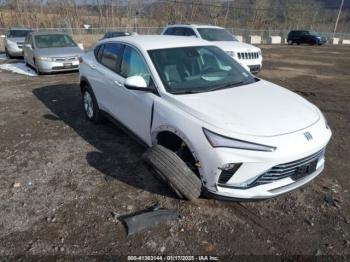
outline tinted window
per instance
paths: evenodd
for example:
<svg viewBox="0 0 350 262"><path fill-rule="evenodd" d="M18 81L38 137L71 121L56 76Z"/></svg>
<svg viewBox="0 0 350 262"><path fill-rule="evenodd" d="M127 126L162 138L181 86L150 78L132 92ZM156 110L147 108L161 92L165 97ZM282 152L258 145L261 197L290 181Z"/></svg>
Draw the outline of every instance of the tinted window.
<svg viewBox="0 0 350 262"><path fill-rule="evenodd" d="M185 31L183 27L174 27L173 30L173 35L181 36L185 35Z"/></svg>
<svg viewBox="0 0 350 262"><path fill-rule="evenodd" d="M108 43L110 44L105 44L104 47L102 55L100 61L103 65L117 73L119 72L119 69L121 57L123 50L123 45L115 43ZM99 57L99 52L98 55Z"/></svg>
<svg viewBox="0 0 350 262"><path fill-rule="evenodd" d="M173 28L172 27L167 29L166 30L164 33L164 35L173 35Z"/></svg>
<svg viewBox="0 0 350 262"><path fill-rule="evenodd" d="M196 36L196 35L192 29L190 28L184 28L184 32L186 36Z"/></svg>
<svg viewBox="0 0 350 262"><path fill-rule="evenodd" d="M148 69L143 58L142 57L136 50L132 48L127 46L125 49L121 66L121 75L126 78L128 77L135 76L140 76L144 78L148 86L150 82L150 74Z"/></svg>

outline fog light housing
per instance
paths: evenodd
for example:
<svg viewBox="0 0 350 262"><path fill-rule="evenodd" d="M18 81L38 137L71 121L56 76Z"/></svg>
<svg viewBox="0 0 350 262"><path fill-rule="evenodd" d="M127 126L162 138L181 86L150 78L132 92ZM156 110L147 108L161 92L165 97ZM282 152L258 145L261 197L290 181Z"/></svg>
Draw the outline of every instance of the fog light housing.
<svg viewBox="0 0 350 262"><path fill-rule="evenodd" d="M237 171L240 167L241 167L242 163L228 163L221 167L219 167L220 171L221 169L222 171L219 177L218 181L220 184L224 184L228 182L231 178Z"/></svg>

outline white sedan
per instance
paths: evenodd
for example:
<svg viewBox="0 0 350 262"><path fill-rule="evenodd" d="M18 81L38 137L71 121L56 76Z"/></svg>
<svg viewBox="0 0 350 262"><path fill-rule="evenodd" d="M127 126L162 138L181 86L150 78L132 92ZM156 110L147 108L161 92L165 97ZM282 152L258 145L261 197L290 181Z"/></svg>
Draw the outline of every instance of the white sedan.
<svg viewBox="0 0 350 262"><path fill-rule="evenodd" d="M80 67L80 82L85 113L88 119L97 124L104 116L126 128L149 148L144 157L146 164L181 197L193 200L203 192L220 197L235 199L263 199L277 196L297 188L310 181L320 174L324 167L325 159L325 149L331 137L331 131L322 113L317 107L298 95L284 88L253 76L222 50L206 41L194 38L171 36L130 36L103 40L83 56Z"/></svg>

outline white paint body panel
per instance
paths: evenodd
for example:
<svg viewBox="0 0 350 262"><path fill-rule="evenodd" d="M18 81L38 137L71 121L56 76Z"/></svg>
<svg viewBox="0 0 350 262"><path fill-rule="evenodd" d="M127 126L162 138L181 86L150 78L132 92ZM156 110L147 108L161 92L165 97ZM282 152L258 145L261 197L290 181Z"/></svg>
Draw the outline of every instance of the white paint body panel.
<svg viewBox="0 0 350 262"><path fill-rule="evenodd" d="M102 65L98 64L92 52L87 52L83 57L84 62L80 65L80 77L88 79L97 99L100 108L108 112L128 128L150 147L157 143L157 135L163 131L170 131L182 138L188 146L200 164L199 171L204 187L209 191L217 195L228 197L249 199L256 198L268 198L276 196L297 188L308 182L320 174L324 165L324 158L319 160L316 171L300 180L295 181L288 177L268 184L256 186L248 189L227 188L219 185L218 180L221 171L219 167L229 163L244 163L227 183L227 187L253 180L274 166L298 160L308 156L325 148L331 137L331 133L319 109L300 96L288 90L266 81L261 80L253 84L222 90L205 93L182 95L175 95L167 93L147 52L148 50L175 47L208 45L208 42L194 38L171 36L134 36L108 39L102 42L117 42L126 44L137 48L147 63L159 95L147 92L130 90L121 85L115 85L114 80L123 83L123 78L112 72L104 71ZM267 152L218 147L213 149L203 132L203 127L226 137L277 147L275 151ZM313 139L308 141L305 137L304 132L312 133Z"/></svg>

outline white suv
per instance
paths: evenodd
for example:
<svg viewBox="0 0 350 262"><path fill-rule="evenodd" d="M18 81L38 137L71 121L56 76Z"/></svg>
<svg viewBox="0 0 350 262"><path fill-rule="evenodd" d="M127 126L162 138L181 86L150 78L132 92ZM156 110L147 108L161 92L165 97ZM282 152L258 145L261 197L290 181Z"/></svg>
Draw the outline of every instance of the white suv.
<svg viewBox="0 0 350 262"><path fill-rule="evenodd" d="M325 148L331 136L331 132L321 111L302 97L286 89L253 76L218 47L200 39L174 36L128 36L103 40L81 57L80 72L80 80L83 107L87 118L93 122L99 122L105 115L114 122L121 124L149 148L144 158L148 166L180 196L192 200L198 197L201 192L209 192L221 197L252 199L261 199L273 197L300 187L320 174L324 167L324 159Z"/></svg>
<svg viewBox="0 0 350 262"><path fill-rule="evenodd" d="M239 63L244 66L248 68L252 73L256 74L261 70L262 64L262 56L261 49L252 45L240 42L236 39L237 38L222 27L205 25L193 25L195 24L187 25L178 24L176 25L170 25L165 28L162 33L164 35L190 36L200 38L209 41L213 43L225 51Z"/></svg>

